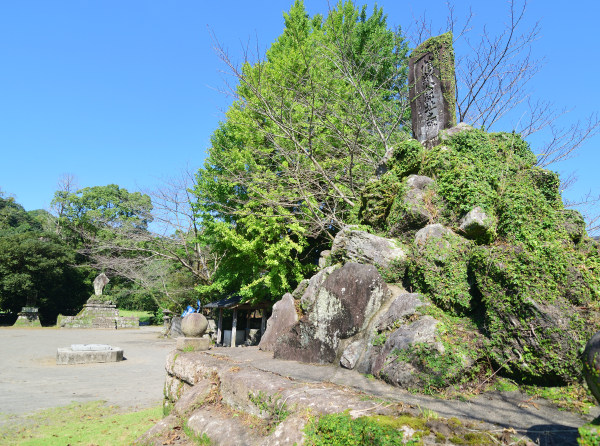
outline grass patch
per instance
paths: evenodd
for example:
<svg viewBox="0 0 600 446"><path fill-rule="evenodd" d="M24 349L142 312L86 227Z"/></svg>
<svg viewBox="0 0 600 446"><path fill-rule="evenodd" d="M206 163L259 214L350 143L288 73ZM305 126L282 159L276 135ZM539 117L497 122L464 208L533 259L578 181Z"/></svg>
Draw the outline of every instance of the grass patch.
<svg viewBox="0 0 600 446"><path fill-rule="evenodd" d="M154 316L152 312L139 310L129 310L119 309L119 316L126 317L139 317L140 324L145 323L152 325L154 322Z"/></svg>
<svg viewBox="0 0 600 446"><path fill-rule="evenodd" d="M117 446L130 444L162 418L162 412L159 406L132 412L123 412L120 408L113 406L107 406L101 401L86 403L75 403L63 407L44 410L18 418L19 422L0 428L0 443L4 445L39 446L90 445Z"/></svg>

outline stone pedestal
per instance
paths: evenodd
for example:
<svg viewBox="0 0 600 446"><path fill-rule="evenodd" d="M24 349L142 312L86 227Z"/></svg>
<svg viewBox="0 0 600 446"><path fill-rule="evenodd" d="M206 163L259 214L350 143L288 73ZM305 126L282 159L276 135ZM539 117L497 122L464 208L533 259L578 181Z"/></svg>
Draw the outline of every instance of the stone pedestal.
<svg viewBox="0 0 600 446"><path fill-rule="evenodd" d="M79 364L94 363L117 362L123 360L123 350L117 347L113 347L109 345L97 344L73 344L70 348L57 348L57 357L56 362L58 365Z"/></svg>
<svg viewBox="0 0 600 446"><path fill-rule="evenodd" d="M36 307L22 307L22 309L18 316L18 317L13 326L18 327L42 327L39 319L38 308Z"/></svg>
<svg viewBox="0 0 600 446"><path fill-rule="evenodd" d="M176 349L183 351L205 351L209 349L210 345L210 338L186 337L178 337L176 341Z"/></svg>
<svg viewBox="0 0 600 446"><path fill-rule="evenodd" d="M209 335L202 337L208 325L206 318L201 313L193 313L183 317L181 324L181 328L184 336L177 338L176 347L178 350L185 351L201 351L208 350L210 346L210 339Z"/></svg>
<svg viewBox="0 0 600 446"><path fill-rule="evenodd" d="M110 329L127 328L135 328L139 327L139 317L123 317L119 316L119 312L115 305L110 301L104 301L93 297L88 300L83 309L77 316L71 316L61 317L57 323L60 327L71 328L106 328Z"/></svg>

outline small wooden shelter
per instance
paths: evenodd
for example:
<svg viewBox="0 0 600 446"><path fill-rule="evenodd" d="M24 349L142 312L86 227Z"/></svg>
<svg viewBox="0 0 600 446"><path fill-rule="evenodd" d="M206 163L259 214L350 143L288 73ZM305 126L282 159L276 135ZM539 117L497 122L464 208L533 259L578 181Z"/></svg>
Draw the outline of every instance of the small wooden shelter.
<svg viewBox="0 0 600 446"><path fill-rule="evenodd" d="M217 332L217 344L220 344L223 337L223 309L231 309L233 314L231 336L231 347L236 347L236 341L238 318L238 310L246 310L248 319L252 312L260 311L261 315L261 321L260 332L262 337L266 328L267 312L273 307L271 302L250 303L242 302L242 296L230 296L220 300L203 305L203 309L218 309Z"/></svg>

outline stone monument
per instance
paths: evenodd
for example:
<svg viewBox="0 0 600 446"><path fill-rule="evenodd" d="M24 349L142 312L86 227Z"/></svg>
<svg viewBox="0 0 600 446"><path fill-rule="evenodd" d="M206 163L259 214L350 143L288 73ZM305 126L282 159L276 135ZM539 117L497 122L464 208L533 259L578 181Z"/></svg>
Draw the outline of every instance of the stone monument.
<svg viewBox="0 0 600 446"><path fill-rule="evenodd" d="M39 318L38 307L36 306L37 300L37 292L33 292L35 293L31 295L27 298L26 304L19 313L18 317L13 326L18 327L42 327Z"/></svg>
<svg viewBox="0 0 600 446"><path fill-rule="evenodd" d="M451 32L442 35L430 38L415 49L409 58L409 96L411 107L413 136L427 148L431 148L439 143L438 135L440 131L456 125L456 116L455 109L456 103L455 92L453 38Z"/></svg>
<svg viewBox="0 0 600 446"><path fill-rule="evenodd" d="M203 337L203 336L208 326L208 321L201 313L191 313L184 317L181 322L181 329L183 333L184 337L177 337L176 346L177 350L194 351L201 351L208 350L210 345L210 337Z"/></svg>
<svg viewBox="0 0 600 446"><path fill-rule="evenodd" d="M102 296L103 289L109 282L108 278L104 273L100 273L93 282L94 294L87 301L82 311L77 316L59 316L57 323L58 326L66 328L106 328L110 329L127 328L135 328L139 327L139 318L134 316L128 317L119 316L119 311L111 300Z"/></svg>
<svg viewBox="0 0 600 446"><path fill-rule="evenodd" d="M94 288L94 292L96 296L101 296L102 294L103 289L110 281L108 277L103 273L100 273L95 279L93 283Z"/></svg>

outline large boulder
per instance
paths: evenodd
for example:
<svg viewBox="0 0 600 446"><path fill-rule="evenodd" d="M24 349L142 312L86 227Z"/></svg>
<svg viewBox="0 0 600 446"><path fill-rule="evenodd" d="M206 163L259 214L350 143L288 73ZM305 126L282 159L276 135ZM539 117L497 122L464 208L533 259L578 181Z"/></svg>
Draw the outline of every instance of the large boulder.
<svg viewBox="0 0 600 446"><path fill-rule="evenodd" d="M580 374L578 352L590 334L590 324L586 322L586 307L581 307L583 294L570 297L552 275L555 271L547 271L546 261L552 261L560 265L564 260L557 256L546 260L536 252L528 250L521 246L499 245L488 247L480 246L475 249L470 261L485 312L485 324L489 338L489 355L495 363L502 366L504 373L522 381L558 385L571 382Z"/></svg>
<svg viewBox="0 0 600 446"><path fill-rule="evenodd" d="M307 306L306 313L276 345L274 356L281 359L291 359L315 363L334 363L341 355L340 346L342 341L350 338L365 329L372 316L378 311L387 294L387 286L374 266L355 263L347 263L341 268L330 273L320 286L313 288L311 296L307 296L308 288L301 301Z"/></svg>
<svg viewBox="0 0 600 446"><path fill-rule="evenodd" d="M587 343L582 357L583 367L583 375L590 390L598 402L600 402L600 332L597 332Z"/></svg>
<svg viewBox="0 0 600 446"><path fill-rule="evenodd" d="M336 235L332 247L330 256L333 261L350 262L354 262L364 264L371 264L377 267L381 271L388 271L401 280L406 269L407 259L406 251L397 241L390 239L377 236L364 231L358 230L353 225L345 228Z"/></svg>
<svg viewBox="0 0 600 446"><path fill-rule="evenodd" d="M479 243L488 243L492 242L495 236L495 222L493 218L489 216L481 207L476 206L459 221L459 230L464 234L466 238L473 240Z"/></svg>
<svg viewBox="0 0 600 446"><path fill-rule="evenodd" d="M439 224L427 225L416 233L407 276L410 284L413 288L429 296L436 305L444 310L456 315L467 314L472 308L472 298L468 267L469 256L472 243Z"/></svg>
<svg viewBox="0 0 600 446"><path fill-rule="evenodd" d="M435 184L434 180L426 176L412 174L408 176L404 181L402 187L403 193L399 193L394 201L388 217L389 227L389 234L396 237L406 231L418 229L423 227L434 220L437 214Z"/></svg>
<svg viewBox="0 0 600 446"><path fill-rule="evenodd" d="M283 334L287 333L294 324L298 321L298 317L294 298L290 293L286 293L281 300L274 304L271 317L268 319L265 333L263 335L259 344L259 349L266 351L273 351L277 341Z"/></svg>

